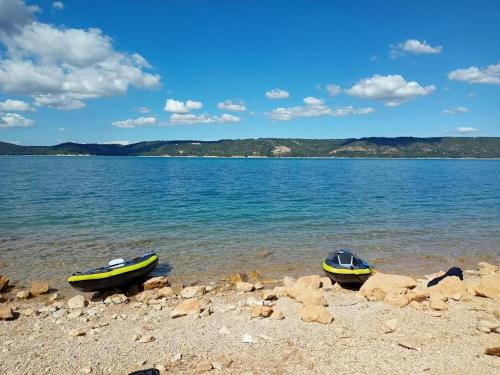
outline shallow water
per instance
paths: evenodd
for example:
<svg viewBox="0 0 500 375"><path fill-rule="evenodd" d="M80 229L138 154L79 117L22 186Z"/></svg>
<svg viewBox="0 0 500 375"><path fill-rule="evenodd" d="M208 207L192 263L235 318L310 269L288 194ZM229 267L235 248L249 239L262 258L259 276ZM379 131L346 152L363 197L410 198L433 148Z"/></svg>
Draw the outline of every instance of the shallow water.
<svg viewBox="0 0 500 375"><path fill-rule="evenodd" d="M226 274L234 270L260 269L267 275L317 270L322 259L332 247L348 246L383 269L415 272L460 261L468 264L484 258L494 261L500 259L500 160L377 160L355 159L234 159L106 157L24 157L0 157L0 271L20 280L44 278L63 284L65 276L75 271L105 264L110 258L134 256L153 249L159 254L162 264L160 270L182 277ZM271 252L268 257L257 257L262 248Z"/></svg>

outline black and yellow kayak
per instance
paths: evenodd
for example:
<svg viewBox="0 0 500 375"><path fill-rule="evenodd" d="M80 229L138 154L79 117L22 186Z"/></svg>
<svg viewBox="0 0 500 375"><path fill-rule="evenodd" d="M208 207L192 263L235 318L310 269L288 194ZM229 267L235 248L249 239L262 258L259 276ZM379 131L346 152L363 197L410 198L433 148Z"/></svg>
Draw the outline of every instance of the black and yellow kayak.
<svg viewBox="0 0 500 375"><path fill-rule="evenodd" d="M130 284L135 280L145 276L154 270L158 263L158 257L155 253L149 252L140 257L127 261L120 259L113 263L107 266L90 270L83 272L77 272L67 279L69 284L76 289L85 292L97 291L111 289Z"/></svg>
<svg viewBox="0 0 500 375"><path fill-rule="evenodd" d="M372 267L365 261L347 249L341 249L330 254L324 261L322 266L327 275L335 282L349 284L362 284L372 275Z"/></svg>

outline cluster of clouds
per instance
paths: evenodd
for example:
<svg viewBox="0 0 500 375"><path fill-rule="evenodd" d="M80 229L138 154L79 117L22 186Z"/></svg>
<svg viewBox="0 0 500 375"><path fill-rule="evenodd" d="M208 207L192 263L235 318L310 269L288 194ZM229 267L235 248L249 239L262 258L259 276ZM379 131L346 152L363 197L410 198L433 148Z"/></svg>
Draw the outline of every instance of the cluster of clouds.
<svg viewBox="0 0 500 375"><path fill-rule="evenodd" d="M333 109L326 105L323 99L321 99L314 97L307 97L303 99L304 105L289 107L278 107L267 113L268 117L273 120L286 121L301 117L312 117L329 116L340 117L352 115L364 115L372 113L376 110L370 107L364 108L355 108L351 106L340 107Z"/></svg>
<svg viewBox="0 0 500 375"><path fill-rule="evenodd" d="M153 89L160 87L161 76L153 73L151 64L141 54L119 51L115 48L112 38L97 28L82 29L57 26L39 21L37 16L40 11L38 6L26 4L24 0L0 0L0 93L28 97L31 101L7 99L0 103L0 127L34 127L36 122L19 113L34 113L38 107L46 107L58 110L75 110L84 108L89 100L126 94L130 87ZM170 116L163 122L147 107L136 108L142 116L113 122L112 126L120 128L131 128L155 126L236 123L241 121L240 115L248 111L245 101L227 99L216 104L220 114L202 113L203 103L197 100L180 100L168 98L163 109ZM382 103L388 107L399 106L410 101L433 94L437 90L435 85L425 85L409 80L398 74L386 75L375 74L361 79L349 87L344 87L331 83L323 87L330 98L343 94L353 97ZM264 113L272 120L285 121L299 118L328 116L339 117L370 114L376 111L371 107L329 106L324 99L308 96L301 103L290 106L279 106ZM449 72L448 79L473 84L500 84L500 63L484 67L474 66ZM443 46L429 44L426 40L408 39L390 47L390 57L397 58L407 55L436 55L442 53ZM273 102L291 99L290 92L281 88L274 88L265 92L265 97ZM443 110L444 114L450 115L468 112L467 107L455 107ZM61 11L66 7L62 1L55 1L50 4L53 11ZM473 133L478 129L463 126L456 129L460 133Z"/></svg>
<svg viewBox="0 0 500 375"><path fill-rule="evenodd" d="M237 123L241 121L240 117L227 113L223 113L220 115L213 115L206 113L191 113L194 111L200 111L203 107L203 103L199 101L190 99L184 101L170 98L166 100L163 110L170 114L168 121L160 121L154 116L141 117L113 122L112 126L120 128L133 128L153 126L191 125L200 124L218 124ZM246 107L243 101L238 101L226 100L226 101L218 103L217 107L222 110L228 111L241 112L246 111ZM150 113L149 108L141 107L137 109L141 113Z"/></svg>
<svg viewBox="0 0 500 375"><path fill-rule="evenodd" d="M141 55L134 53L130 54L118 51L113 47L113 39L96 28L85 29L60 27L38 21L37 14L40 10L37 6L25 4L24 0L1 0L0 5L0 43L5 51L0 62L0 92L7 94L28 96L32 98L34 107L47 107L63 110L73 110L85 107L86 100L125 94L130 86L142 88L156 88L160 86L160 75L149 73L150 65ZM52 4L53 9L62 10L64 6L63 2L57 1ZM6 118L16 118L19 116L10 116Z"/></svg>

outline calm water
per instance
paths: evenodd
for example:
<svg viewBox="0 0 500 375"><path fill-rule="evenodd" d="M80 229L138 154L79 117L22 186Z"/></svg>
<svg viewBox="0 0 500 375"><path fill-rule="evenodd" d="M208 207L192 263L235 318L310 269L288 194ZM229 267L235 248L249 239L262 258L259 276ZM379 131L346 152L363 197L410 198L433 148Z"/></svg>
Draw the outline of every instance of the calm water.
<svg viewBox="0 0 500 375"><path fill-rule="evenodd" d="M136 255L149 250L157 250L163 263L161 270L182 277L230 273L233 269L244 270L261 269L267 274L316 269L322 258L332 247L347 245L385 269L423 270L435 261L441 265L463 260L476 262L476 256L497 261L500 257L500 160L416 160L240 159L89 157L0 157L0 270L15 279L47 278L64 284L64 276L76 270L97 266L115 257ZM264 248L272 254L262 259L255 255Z"/></svg>

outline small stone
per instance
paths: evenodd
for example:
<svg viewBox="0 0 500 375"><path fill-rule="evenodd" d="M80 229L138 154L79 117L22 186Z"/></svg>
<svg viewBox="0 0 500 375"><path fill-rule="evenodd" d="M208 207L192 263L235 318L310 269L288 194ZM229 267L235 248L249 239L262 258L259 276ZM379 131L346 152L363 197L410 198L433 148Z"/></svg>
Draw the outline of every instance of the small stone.
<svg viewBox="0 0 500 375"><path fill-rule="evenodd" d="M18 299L23 300L27 300L30 296L30 292L28 291L20 291L16 293L17 300Z"/></svg>
<svg viewBox="0 0 500 375"><path fill-rule="evenodd" d="M104 303L109 304L120 304L127 303L129 302L129 298L124 294L115 294L108 296L104 301Z"/></svg>
<svg viewBox="0 0 500 375"><path fill-rule="evenodd" d="M0 274L0 293L3 292L5 292L7 289L9 284L9 280L4 274Z"/></svg>
<svg viewBox="0 0 500 375"><path fill-rule="evenodd" d="M53 302L56 301L63 299L64 297L61 293L57 292L53 293L49 298L49 301Z"/></svg>
<svg viewBox="0 0 500 375"><path fill-rule="evenodd" d="M485 354L495 356L500 357L500 341L495 344L490 346L485 349Z"/></svg>
<svg viewBox="0 0 500 375"><path fill-rule="evenodd" d="M399 347L400 346L407 349L420 351L422 348L422 342L416 339L404 339L398 342Z"/></svg>
<svg viewBox="0 0 500 375"><path fill-rule="evenodd" d="M6 306L4 307L0 307L0 321L3 321L12 320L15 318L14 313L11 307L10 306Z"/></svg>
<svg viewBox="0 0 500 375"><path fill-rule="evenodd" d="M489 333L493 331L493 332L498 328L500 327L500 323L498 322L493 322L486 320L479 320L477 328L482 332Z"/></svg>
<svg viewBox="0 0 500 375"><path fill-rule="evenodd" d="M88 366L90 367L86 367L82 368L82 373L87 374L93 373L91 372L93 371L92 367Z"/></svg>
<svg viewBox="0 0 500 375"><path fill-rule="evenodd" d="M173 355L171 361L173 363L181 361L183 356L182 357L182 353L177 353Z"/></svg>
<svg viewBox="0 0 500 375"><path fill-rule="evenodd" d="M188 299L196 297L200 297L204 295L206 291L204 286L190 286L185 288L180 292L180 296L183 298Z"/></svg>
<svg viewBox="0 0 500 375"><path fill-rule="evenodd" d="M48 282L40 281L36 281L31 283L30 293L34 296L36 296L48 293L50 286Z"/></svg>
<svg viewBox="0 0 500 375"><path fill-rule="evenodd" d="M38 314L40 313L36 310L31 308L27 308L21 311L21 313L22 315L30 317L29 316L39 315Z"/></svg>
<svg viewBox="0 0 500 375"><path fill-rule="evenodd" d="M213 368L212 364L207 360L202 360L197 364L196 369L197 373L208 372L206 371L211 371Z"/></svg>
<svg viewBox="0 0 500 375"><path fill-rule="evenodd" d="M168 286L168 278L164 276L157 276L159 277L154 277L144 282L143 285L144 290L149 290L153 289L162 288L166 286Z"/></svg>
<svg viewBox="0 0 500 375"><path fill-rule="evenodd" d="M277 320L283 320L285 317L283 313L279 310L273 310L273 313L271 314L271 318Z"/></svg>
<svg viewBox="0 0 500 375"><path fill-rule="evenodd" d="M187 299L175 307L171 314L171 318L176 318L184 316L189 315L199 314L201 311L200 302L194 299Z"/></svg>
<svg viewBox="0 0 500 375"><path fill-rule="evenodd" d="M233 274L228 277L229 282L233 284L236 284L240 282L248 282L249 278L248 279L248 275L244 274L236 273L237 274Z"/></svg>
<svg viewBox="0 0 500 375"><path fill-rule="evenodd" d="M262 290L264 287L262 283L260 282L256 282L254 285L254 289L257 290Z"/></svg>
<svg viewBox="0 0 500 375"><path fill-rule="evenodd" d="M236 290L242 292L250 292L254 290L254 285L250 283L246 282L239 282L237 283L236 284Z"/></svg>
<svg viewBox="0 0 500 375"><path fill-rule="evenodd" d="M155 337L150 335L146 335L141 337L137 340L139 343L149 343L155 341Z"/></svg>
<svg viewBox="0 0 500 375"><path fill-rule="evenodd" d="M249 334L246 334L242 335L242 342L244 343L248 343L250 344L254 342L254 341L253 337Z"/></svg>
<svg viewBox="0 0 500 375"><path fill-rule="evenodd" d="M87 306L89 302L86 298L81 295L76 295L68 300L67 304L69 309L79 309L83 308Z"/></svg>
<svg viewBox="0 0 500 375"><path fill-rule="evenodd" d="M299 308L299 315L303 321L308 322L315 322L323 324L330 324L334 319L334 318L325 307L317 305L307 305Z"/></svg>
<svg viewBox="0 0 500 375"><path fill-rule="evenodd" d="M225 368L227 368L232 364L232 360L227 357L228 356L222 355L215 360L217 361L212 362L213 367L218 370L222 370Z"/></svg>
<svg viewBox="0 0 500 375"><path fill-rule="evenodd" d="M86 336L86 332L80 329L74 329L69 332L69 335L72 337Z"/></svg>
<svg viewBox="0 0 500 375"><path fill-rule="evenodd" d="M431 316L436 317L441 317L443 313L441 311L431 310L429 311L426 312L426 313Z"/></svg>
<svg viewBox="0 0 500 375"><path fill-rule="evenodd" d="M262 298L265 300L275 300L277 299L276 292L273 290L267 289L262 292Z"/></svg>
<svg viewBox="0 0 500 375"><path fill-rule="evenodd" d="M269 250L265 249L260 249L256 251L256 256L259 258L265 258L271 255L272 254Z"/></svg>
<svg viewBox="0 0 500 375"><path fill-rule="evenodd" d="M67 315L68 319L76 319L82 316L83 314L82 310L77 310L73 311Z"/></svg>
<svg viewBox="0 0 500 375"><path fill-rule="evenodd" d="M253 318L257 318L261 317L265 318L271 316L272 312L273 314L273 310L271 307L259 305L252 305L250 309L252 319Z"/></svg>
<svg viewBox="0 0 500 375"><path fill-rule="evenodd" d="M387 320L383 323L382 330L385 334L390 333L394 332L397 329L398 325L398 320L396 319L389 319L391 320Z"/></svg>
<svg viewBox="0 0 500 375"><path fill-rule="evenodd" d="M158 365L157 364L155 368L162 373L166 371L167 371L167 367L161 364Z"/></svg>

